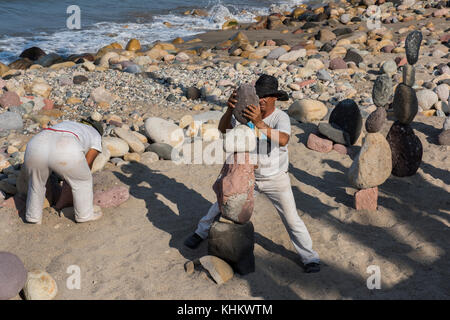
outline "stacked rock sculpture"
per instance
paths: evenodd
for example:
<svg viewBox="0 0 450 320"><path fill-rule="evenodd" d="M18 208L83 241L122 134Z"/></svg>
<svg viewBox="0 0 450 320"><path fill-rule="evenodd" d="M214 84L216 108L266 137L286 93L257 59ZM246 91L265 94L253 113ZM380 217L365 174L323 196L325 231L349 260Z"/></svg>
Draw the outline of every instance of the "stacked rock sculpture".
<svg viewBox="0 0 450 320"><path fill-rule="evenodd" d="M361 134L362 124L362 117L358 105L351 99L345 99L336 106L330 114L329 123L320 123L318 128L320 133L335 143L349 146L355 144Z"/></svg>
<svg viewBox="0 0 450 320"><path fill-rule="evenodd" d="M375 111L370 114L366 120L365 126L367 133L360 151L354 160L348 172L348 177L352 185L360 190L355 193L354 200L356 210L368 210L377 211L378 190L378 186L385 182L391 174L392 168L392 157L390 147L385 137L379 133L386 121L387 111L392 93L392 81L389 75L383 74L377 78L374 84L372 92L373 101L377 107Z"/></svg>
<svg viewBox="0 0 450 320"><path fill-rule="evenodd" d="M254 171L254 165L251 160L250 152L254 151L256 147L256 137L252 129L244 125L239 125L227 133L224 139L224 151L229 155L213 188L216 194L219 207L223 221L216 222L211 226L208 243L208 254L222 259L231 265L234 270L241 274L247 274L254 271L254 231L252 223L249 221L252 215L254 206L254 186L255 182Z"/></svg>
<svg viewBox="0 0 450 320"><path fill-rule="evenodd" d="M411 87L414 83L414 75L415 71L413 65L417 62L422 38L422 34L418 31L413 31L407 36L405 44L407 61L409 65L405 66L403 70L403 82L396 87L393 104L394 114L397 119L392 126L386 138L390 146L392 154L392 174L399 177L411 176L416 173L421 163L423 152L421 141L415 134L410 124L418 112L418 102L416 92Z"/></svg>

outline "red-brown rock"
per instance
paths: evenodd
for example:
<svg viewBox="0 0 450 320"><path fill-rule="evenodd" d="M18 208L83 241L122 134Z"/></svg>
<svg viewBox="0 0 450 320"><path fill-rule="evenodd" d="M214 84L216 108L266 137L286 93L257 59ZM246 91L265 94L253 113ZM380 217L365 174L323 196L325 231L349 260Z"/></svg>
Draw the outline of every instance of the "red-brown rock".
<svg viewBox="0 0 450 320"><path fill-rule="evenodd" d="M242 224L248 222L252 215L254 207L254 186L255 182L254 171L254 166L251 162L249 153L235 153L229 156L221 171L219 176L213 186L213 189L217 196L218 203L222 216L235 222Z"/></svg>
<svg viewBox="0 0 450 320"><path fill-rule="evenodd" d="M397 57L396 56L395 61L398 67L400 67L406 65L408 62L406 57Z"/></svg>
<svg viewBox="0 0 450 320"><path fill-rule="evenodd" d="M94 193L94 204L103 208L117 207L124 202L128 200L129 196L129 191L127 187L123 186L117 186L105 191L98 191Z"/></svg>
<svg viewBox="0 0 450 320"><path fill-rule="evenodd" d="M18 106L22 104L21 103L19 96L16 93L11 91L6 91L0 98L0 106L6 109L7 108L14 106Z"/></svg>
<svg viewBox="0 0 450 320"><path fill-rule="evenodd" d="M42 110L52 110L54 107L54 102L52 100L48 99L45 99L43 100L44 104L44 108L43 106Z"/></svg>
<svg viewBox="0 0 450 320"><path fill-rule="evenodd" d="M330 152L333 148L333 142L330 140L321 138L316 135L312 133L308 136L307 146L309 149L323 153L326 153Z"/></svg>
<svg viewBox="0 0 450 320"><path fill-rule="evenodd" d="M356 192L354 197L355 201L355 206L356 210L364 210L375 211L377 210L378 188L374 187L375 188L363 189Z"/></svg>
<svg viewBox="0 0 450 320"><path fill-rule="evenodd" d="M333 150L334 150L339 153L345 155L347 154L347 147L341 144L334 144L333 146Z"/></svg>

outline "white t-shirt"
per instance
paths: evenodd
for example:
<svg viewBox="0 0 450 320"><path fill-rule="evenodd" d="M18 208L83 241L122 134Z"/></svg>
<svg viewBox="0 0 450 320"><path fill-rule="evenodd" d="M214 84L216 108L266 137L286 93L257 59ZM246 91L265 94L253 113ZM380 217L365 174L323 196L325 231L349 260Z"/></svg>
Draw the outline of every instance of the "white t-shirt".
<svg viewBox="0 0 450 320"><path fill-rule="evenodd" d="M269 140L258 139L258 167L255 171L255 177L260 178L272 176L282 172L287 172L289 165L288 149L287 146L280 146ZM291 134L291 125L289 116L277 107L272 114L265 118L263 120L265 124L274 129L289 135ZM233 115L231 122L231 124L234 128L237 122Z"/></svg>
<svg viewBox="0 0 450 320"><path fill-rule="evenodd" d="M77 140L80 144L84 153L88 153L89 149L94 149L102 153L102 140L100 135L96 129L88 125L76 122L70 121L64 121L51 127L51 129L62 130L72 132L78 136Z"/></svg>

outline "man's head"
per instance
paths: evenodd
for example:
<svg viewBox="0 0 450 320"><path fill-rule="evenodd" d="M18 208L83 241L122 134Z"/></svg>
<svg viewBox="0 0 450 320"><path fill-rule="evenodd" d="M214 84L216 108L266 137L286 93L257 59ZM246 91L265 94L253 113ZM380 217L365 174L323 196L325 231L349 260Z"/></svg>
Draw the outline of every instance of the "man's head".
<svg viewBox="0 0 450 320"><path fill-rule="evenodd" d="M255 86L256 92L259 98L260 106L262 112L265 112L275 107L276 100L284 101L288 100L288 96L286 92L278 90L278 80L274 77L269 75L263 74L259 78L256 82Z"/></svg>
<svg viewBox="0 0 450 320"><path fill-rule="evenodd" d="M103 128L102 123L98 121L92 120L91 118L88 118L80 120L80 123L91 126L95 129L96 129L100 136L103 136L104 131Z"/></svg>

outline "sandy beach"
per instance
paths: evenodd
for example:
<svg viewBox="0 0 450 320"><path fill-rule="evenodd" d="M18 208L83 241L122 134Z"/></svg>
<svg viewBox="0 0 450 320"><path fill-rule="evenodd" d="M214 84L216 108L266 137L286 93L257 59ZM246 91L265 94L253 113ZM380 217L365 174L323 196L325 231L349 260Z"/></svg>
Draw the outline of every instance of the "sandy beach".
<svg viewBox="0 0 450 320"><path fill-rule="evenodd" d="M433 13L447 8L422 8L426 1L416 1L425 14L414 13L414 8L387 9L394 17L416 17L383 25L393 37L376 36L376 42L387 41L399 50L386 52L369 41L342 43L338 47L347 48L344 53L322 51L314 38L322 28L321 21L300 33L295 33L305 22L283 25L273 30L247 30L249 24L242 25L240 30L212 31L196 36L197 42L175 44L176 50L160 48L168 55L151 56L151 62L140 66L141 72L124 72L134 61L152 54L135 54L155 46L142 41L142 50L111 49L116 54L106 67L100 65L101 55L93 48L94 61L85 60L54 67L8 68L1 72L0 91L16 93L22 105L34 101L30 111L21 113L24 128L1 130L1 187L5 200L0 210L0 250L14 253L22 260L27 270L46 270L58 284L58 299L193 299L450 299L450 146L442 144L439 136L449 115L448 103L439 98L428 110L421 109L410 125L423 145L423 158L417 173L409 177L390 177L378 187L378 207L376 211L355 210L354 195L357 189L350 184L347 173L367 134L363 126L362 135L356 144L347 148L348 154L318 152L306 147L310 133L318 134L318 122L327 122L336 102L350 97L357 102L364 120L376 109L371 97L373 84L385 61L404 57L404 39L411 30L421 30L424 37L415 76L415 90L432 90L443 84L449 87L450 79L448 44L450 11L436 17ZM122 127L141 134L147 153L153 141L144 128L144 121L150 117L160 117L178 126L183 117L207 115L206 123L217 126L217 115L224 111L229 94L240 84L253 81L266 71L280 77L280 88L289 92L290 101L276 103L280 109L287 111L294 101L309 98L322 101L330 112L320 120L303 123L291 117L292 132L289 144L289 173L299 215L307 226L322 263L321 273L306 274L281 220L271 202L262 196L256 199L254 212L256 272L245 276L235 275L231 280L219 286L204 273L186 274L184 267L185 262L207 255L207 241L194 251L182 244L217 197L211 188L221 169L221 164L177 164L170 160L134 161L130 150L119 156L111 156L94 174L94 191L105 190L119 185L129 189L130 199L116 207L103 208L103 219L77 225L70 207L60 215L52 207L44 209L42 225L31 225L24 222L24 214L11 205L11 197L20 192L16 188L26 142L43 128L64 120L75 120L97 112L105 125L107 136L114 136L114 127ZM257 57L230 56L230 45L224 50L216 48L239 32L243 32L251 44L258 42L257 50L267 46L260 43L269 40L284 40L282 45L270 45L270 51L283 46L305 48L306 56L289 63ZM363 65L350 64L341 71L328 68L331 58L344 56L351 47L365 52ZM315 71L309 75L298 76L310 58L321 60L333 81L320 80ZM68 268L73 265L81 267L81 289L67 289ZM367 285L369 266L378 266L381 272L381 290L369 290ZM337 19L338 28L351 27L351 32L334 40L334 44L359 32L371 35L358 20L345 25ZM202 130L185 126L186 145L205 137ZM355 16L363 16L367 6L362 5L360 15L355 4L340 2L336 6ZM392 110L388 110L388 117L380 132L385 138L395 119ZM99 101L92 92L97 87L104 87L110 101ZM187 97L186 89L193 86L199 89L202 97L192 100ZM399 64L391 77L395 86L403 80ZM50 91L46 94L34 88L43 78ZM73 76L83 76L88 79L80 84L72 83ZM20 106L12 104L0 108L1 112ZM8 192L4 184L14 185L15 193ZM186 61L180 51L189 57ZM204 147L213 142L203 142Z"/></svg>

